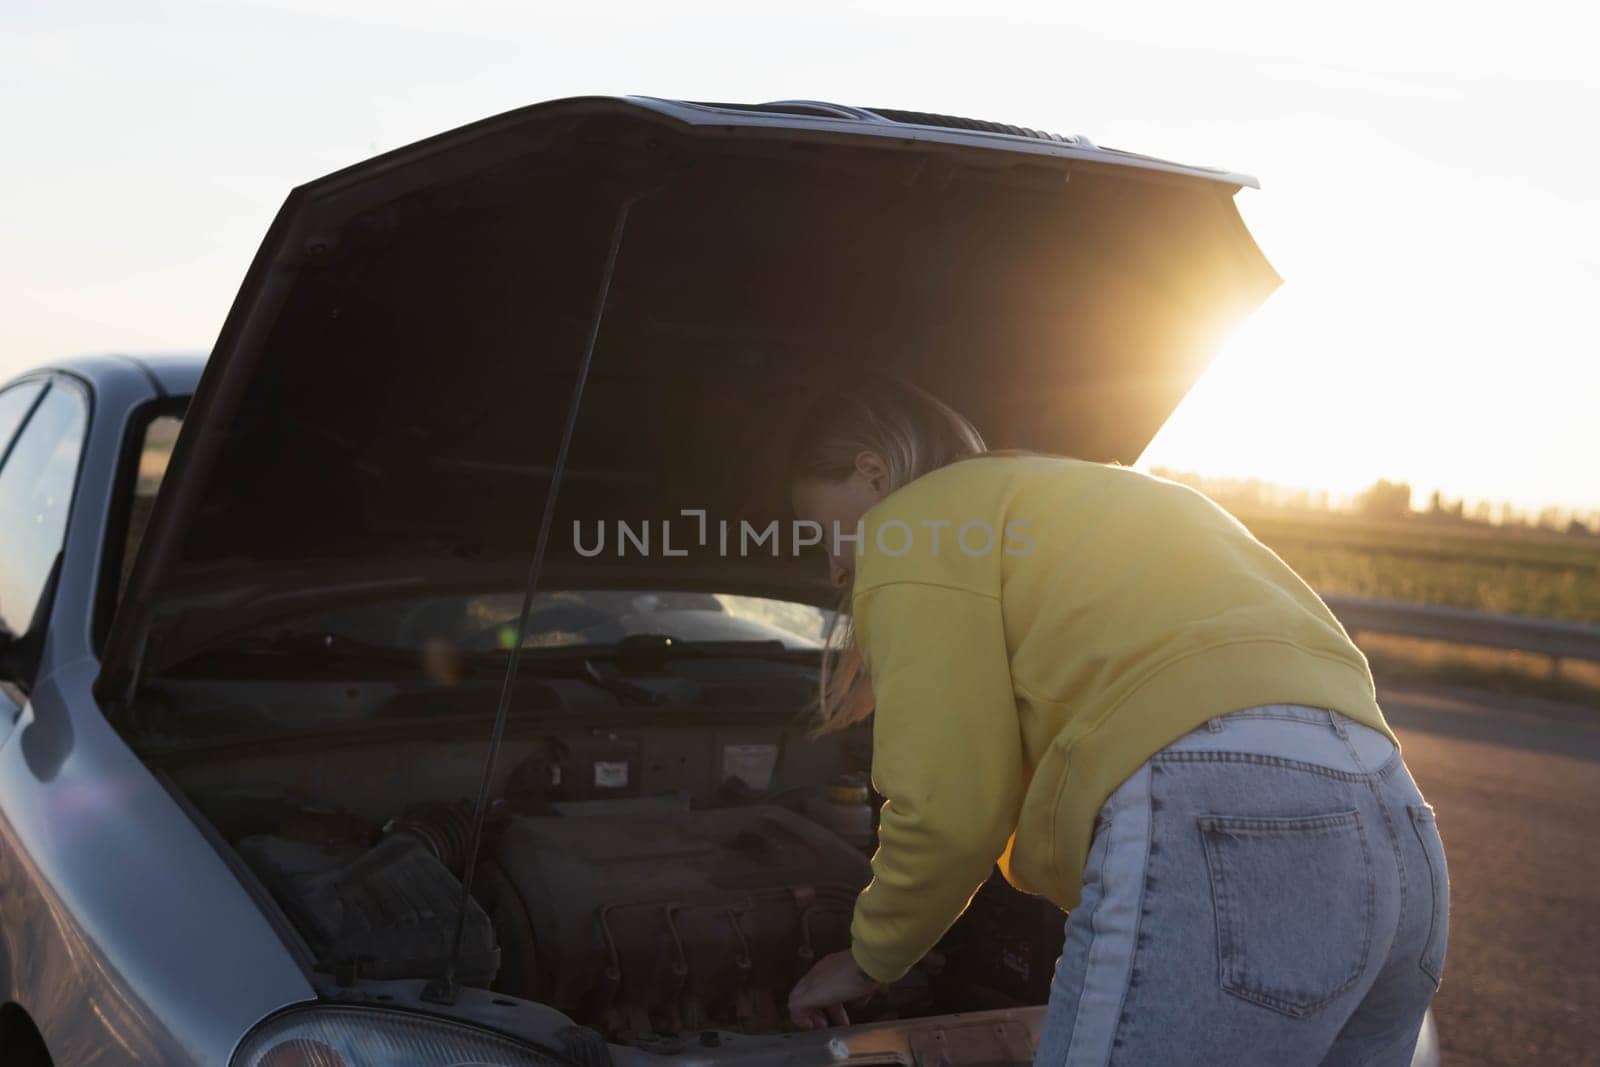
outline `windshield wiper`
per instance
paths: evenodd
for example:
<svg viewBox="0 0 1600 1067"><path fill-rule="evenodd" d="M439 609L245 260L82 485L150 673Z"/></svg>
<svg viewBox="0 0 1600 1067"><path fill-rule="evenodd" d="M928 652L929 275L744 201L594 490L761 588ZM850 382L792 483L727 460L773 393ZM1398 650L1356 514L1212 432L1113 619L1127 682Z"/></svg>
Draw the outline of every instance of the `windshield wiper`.
<svg viewBox="0 0 1600 1067"><path fill-rule="evenodd" d="M522 672L546 676L563 675L581 678L632 703L654 706L670 702L670 694L629 681L625 675L661 673L672 659L739 659L778 662L805 662L817 660L821 650L793 649L777 640L687 641L659 634L632 635L614 644L524 648Z"/></svg>
<svg viewBox="0 0 1600 1067"><path fill-rule="evenodd" d="M321 631L282 631L252 640L219 647L208 655L231 656L237 655L282 657L318 661L334 659L414 664L420 654L415 650L368 642L340 634Z"/></svg>
<svg viewBox="0 0 1600 1067"><path fill-rule="evenodd" d="M742 659L805 662L818 658L822 650L791 647L778 639L752 640L686 640L663 634L648 633L629 635L614 643L527 647L522 650L523 661L535 669L600 660L613 663L624 672L657 669L673 659Z"/></svg>

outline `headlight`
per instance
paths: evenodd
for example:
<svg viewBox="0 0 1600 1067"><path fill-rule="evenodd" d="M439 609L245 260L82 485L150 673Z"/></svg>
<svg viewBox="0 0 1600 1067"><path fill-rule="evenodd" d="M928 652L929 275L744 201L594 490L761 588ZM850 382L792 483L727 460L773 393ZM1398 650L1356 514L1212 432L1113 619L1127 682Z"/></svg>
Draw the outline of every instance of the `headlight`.
<svg viewBox="0 0 1600 1067"><path fill-rule="evenodd" d="M231 1061L234 1067L553 1067L561 1062L489 1032L425 1016L397 1011L341 1007L313 1007L286 1012L259 1025L245 1039Z"/></svg>

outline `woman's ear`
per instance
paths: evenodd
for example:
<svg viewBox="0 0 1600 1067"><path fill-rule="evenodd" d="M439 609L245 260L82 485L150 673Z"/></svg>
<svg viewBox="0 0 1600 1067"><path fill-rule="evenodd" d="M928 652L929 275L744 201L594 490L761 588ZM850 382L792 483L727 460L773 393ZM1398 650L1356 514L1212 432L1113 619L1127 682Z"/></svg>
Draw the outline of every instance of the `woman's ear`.
<svg viewBox="0 0 1600 1067"><path fill-rule="evenodd" d="M884 496L888 490L888 467L882 456L872 450L863 450L855 456L855 471L865 478L874 491Z"/></svg>

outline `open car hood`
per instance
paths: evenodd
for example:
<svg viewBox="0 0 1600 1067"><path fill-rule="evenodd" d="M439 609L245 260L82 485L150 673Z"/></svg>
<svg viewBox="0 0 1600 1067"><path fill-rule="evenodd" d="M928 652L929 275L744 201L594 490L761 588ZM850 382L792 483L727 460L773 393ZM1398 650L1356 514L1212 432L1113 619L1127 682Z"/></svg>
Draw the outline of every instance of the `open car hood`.
<svg viewBox="0 0 1600 1067"><path fill-rule="evenodd" d="M992 445L1132 462L1215 352L1224 337L1279 281L1246 230L1231 199L1248 177L1099 148L1083 139L921 114L801 102L748 107L639 98L573 98L530 106L383 155L293 190L270 228L239 292L192 404L104 657L102 692L126 697L140 672L154 673L227 640L230 633L328 597L381 595L385 590L522 583L581 357L597 322L593 361L561 489L545 584L677 587L824 602L831 597L819 559L716 550L719 522L759 526L782 513L768 462L788 405L807 385L869 366L905 375L961 409ZM710 546L679 555L574 550L573 521L591 546L596 525L675 517L673 553L705 512ZM616 240L614 273L598 317L603 269Z"/></svg>

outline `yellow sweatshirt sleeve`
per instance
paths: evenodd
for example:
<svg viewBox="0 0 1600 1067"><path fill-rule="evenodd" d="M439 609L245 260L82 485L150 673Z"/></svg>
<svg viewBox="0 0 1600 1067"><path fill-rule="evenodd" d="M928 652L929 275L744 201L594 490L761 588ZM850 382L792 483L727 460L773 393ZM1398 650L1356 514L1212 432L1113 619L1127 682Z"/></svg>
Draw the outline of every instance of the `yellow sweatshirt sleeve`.
<svg viewBox="0 0 1600 1067"><path fill-rule="evenodd" d="M872 880L856 901L851 929L853 956L862 970L878 981L895 981L924 956L959 917L1004 850L1017 822L1023 787L1022 745L999 601L984 593L902 580L858 592L853 607L857 642L870 674L875 701L872 772L873 787L884 797Z"/></svg>

